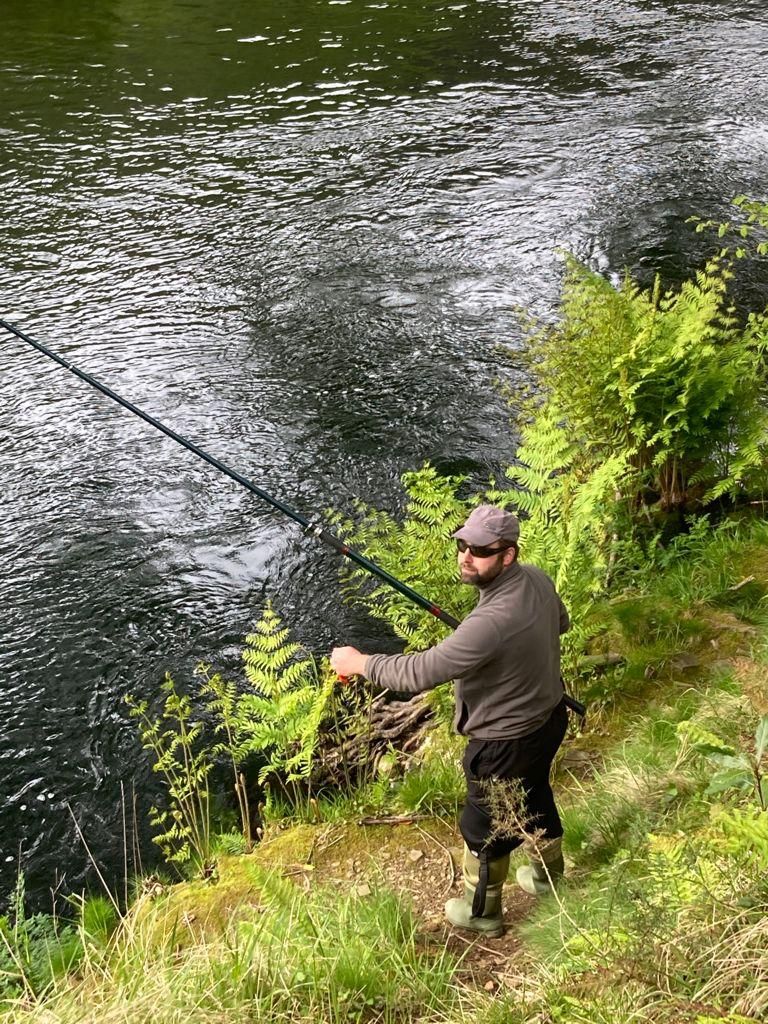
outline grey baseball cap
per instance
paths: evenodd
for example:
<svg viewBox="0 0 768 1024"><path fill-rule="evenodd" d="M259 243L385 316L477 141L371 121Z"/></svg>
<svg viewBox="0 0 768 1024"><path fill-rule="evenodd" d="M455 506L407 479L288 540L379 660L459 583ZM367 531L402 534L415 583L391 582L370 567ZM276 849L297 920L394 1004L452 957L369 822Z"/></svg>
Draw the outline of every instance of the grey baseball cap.
<svg viewBox="0 0 768 1024"><path fill-rule="evenodd" d="M519 538L520 528L518 519L513 514L492 505L480 505L472 511L465 523L460 529L453 533L454 538L463 540L470 544L474 544L484 546L489 545L498 540L504 540L516 543Z"/></svg>

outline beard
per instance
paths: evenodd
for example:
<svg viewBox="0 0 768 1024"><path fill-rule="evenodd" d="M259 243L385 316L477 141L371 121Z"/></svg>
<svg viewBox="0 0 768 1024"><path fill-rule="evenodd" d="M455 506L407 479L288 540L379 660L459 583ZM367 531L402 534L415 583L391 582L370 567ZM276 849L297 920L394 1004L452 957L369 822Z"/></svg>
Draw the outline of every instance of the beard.
<svg viewBox="0 0 768 1024"><path fill-rule="evenodd" d="M505 567L503 560L499 559L497 562L482 572L474 568L460 567L459 571L461 582L475 586L481 589L489 584L498 577Z"/></svg>

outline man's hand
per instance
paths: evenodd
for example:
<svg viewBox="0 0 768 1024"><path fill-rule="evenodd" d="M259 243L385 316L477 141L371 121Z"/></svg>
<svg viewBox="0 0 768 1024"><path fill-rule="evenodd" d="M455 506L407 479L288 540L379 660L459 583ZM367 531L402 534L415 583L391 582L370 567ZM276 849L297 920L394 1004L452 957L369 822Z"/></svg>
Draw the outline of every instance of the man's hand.
<svg viewBox="0 0 768 1024"><path fill-rule="evenodd" d="M355 675L364 676L368 656L351 646L333 648L330 657L331 666L338 676L346 678Z"/></svg>

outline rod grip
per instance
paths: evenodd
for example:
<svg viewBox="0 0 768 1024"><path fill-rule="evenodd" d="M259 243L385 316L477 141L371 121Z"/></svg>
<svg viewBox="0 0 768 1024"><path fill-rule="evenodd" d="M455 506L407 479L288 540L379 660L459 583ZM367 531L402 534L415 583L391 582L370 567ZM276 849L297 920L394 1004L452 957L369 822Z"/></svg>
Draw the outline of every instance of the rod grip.
<svg viewBox="0 0 768 1024"><path fill-rule="evenodd" d="M582 718L584 718L586 714L586 706L582 703L566 693L564 696L564 701L567 707Z"/></svg>

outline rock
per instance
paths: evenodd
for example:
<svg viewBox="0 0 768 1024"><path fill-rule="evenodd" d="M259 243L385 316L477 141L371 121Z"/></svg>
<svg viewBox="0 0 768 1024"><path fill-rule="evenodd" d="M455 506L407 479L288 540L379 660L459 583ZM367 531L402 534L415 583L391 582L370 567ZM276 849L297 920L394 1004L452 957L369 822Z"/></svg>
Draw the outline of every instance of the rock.
<svg viewBox="0 0 768 1024"><path fill-rule="evenodd" d="M619 665L625 662L624 656L618 653L612 652L602 654L590 655L583 656L579 661L579 670L584 673L595 672L600 669Z"/></svg>
<svg viewBox="0 0 768 1024"><path fill-rule="evenodd" d="M408 852L408 857L411 862L416 863L423 859L425 855L423 850L419 849L413 849Z"/></svg>
<svg viewBox="0 0 768 1024"><path fill-rule="evenodd" d="M371 895L371 890L370 886L365 883L361 883L355 887L355 894L359 897L366 897Z"/></svg>
<svg viewBox="0 0 768 1024"><path fill-rule="evenodd" d="M493 992L497 986L493 980L488 980L483 987L486 992Z"/></svg>
<svg viewBox="0 0 768 1024"><path fill-rule="evenodd" d="M561 760L561 765L565 767L571 767L584 765L592 762L594 755L588 751L577 749L570 749L564 754Z"/></svg>
<svg viewBox="0 0 768 1024"><path fill-rule="evenodd" d="M672 656L670 660L670 666L676 671L683 671L694 668L699 667L701 663L701 659L695 655L688 652L681 652Z"/></svg>

